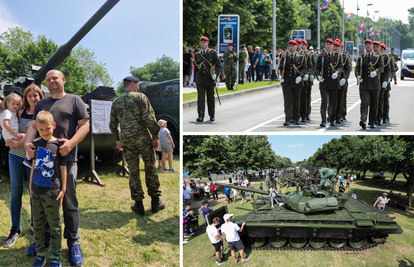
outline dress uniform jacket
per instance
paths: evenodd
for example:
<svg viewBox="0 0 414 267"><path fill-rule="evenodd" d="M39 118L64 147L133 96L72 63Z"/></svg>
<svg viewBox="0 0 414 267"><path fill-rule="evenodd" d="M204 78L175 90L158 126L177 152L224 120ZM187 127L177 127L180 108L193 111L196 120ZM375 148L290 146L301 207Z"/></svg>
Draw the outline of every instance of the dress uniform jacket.
<svg viewBox="0 0 414 267"><path fill-rule="evenodd" d="M300 53L305 56L307 65L307 70L306 74L310 75L307 81L304 81L304 86L302 89L300 99L300 116L302 117L302 121L305 121L309 111L310 100L311 96L310 97L311 91L311 87L313 84L313 80L309 78L311 74L312 76L314 72L314 62L312 54L314 54L313 52L301 50ZM316 54L315 57L316 59Z"/></svg>
<svg viewBox="0 0 414 267"><path fill-rule="evenodd" d="M379 95L378 114L378 116L377 121L380 126L381 122L388 117L389 105L389 93L388 88L389 84L388 82L390 77L392 77L391 64L389 63L392 63L391 58L393 57L386 55L388 54L381 54L384 64L384 70L381 74L380 77L380 81L381 87ZM382 88L382 84L383 82L387 82L388 83L386 88ZM388 115L384 115L386 110Z"/></svg>
<svg viewBox="0 0 414 267"><path fill-rule="evenodd" d="M350 55L346 52L343 52L341 53L343 65L343 69L339 76L339 80L343 78L346 79L346 83L341 87L344 88L348 86L348 81L350 74L352 70L352 59Z"/></svg>
<svg viewBox="0 0 414 267"><path fill-rule="evenodd" d="M330 58L326 52L324 56L322 52L318 55L317 62L315 70L315 75L317 78L320 74L325 81L319 83L320 89L323 90L339 90L340 88L339 82L340 78L340 74L343 69L343 64L339 53L335 52L331 52ZM324 57L324 69L323 76L321 74L322 66L322 57ZM334 79L331 77L334 72L338 72L338 78Z"/></svg>
<svg viewBox="0 0 414 267"><path fill-rule="evenodd" d="M380 83L380 76L384 69L384 65L383 60L380 54L373 52L369 59L366 53L363 54L362 67L362 77L360 77L364 80L360 83L359 88L362 90L379 90L381 86ZM360 74L361 64L361 56L359 56L357 62L355 70L355 75L357 78ZM375 70L378 74L373 78L370 77L370 73Z"/></svg>

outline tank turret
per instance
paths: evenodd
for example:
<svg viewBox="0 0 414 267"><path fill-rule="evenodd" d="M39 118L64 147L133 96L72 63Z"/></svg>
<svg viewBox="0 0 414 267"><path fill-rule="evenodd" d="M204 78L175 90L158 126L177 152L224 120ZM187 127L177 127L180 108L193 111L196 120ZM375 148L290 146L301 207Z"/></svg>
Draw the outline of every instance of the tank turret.
<svg viewBox="0 0 414 267"><path fill-rule="evenodd" d="M296 249L333 250L363 250L385 242L389 234L401 234L403 231L399 225L390 218L388 214L379 211L375 208L361 201L350 198L344 193L335 192L335 190L319 190L311 181L303 182L283 178L295 184L297 189L293 192L275 194L281 204L271 208L270 197L258 197L252 204L253 210L244 215L235 216L235 223L240 224L247 222L240 236L254 249ZM265 191L227 184L216 183L216 185L234 188L248 192L253 192L265 195L270 194Z"/></svg>

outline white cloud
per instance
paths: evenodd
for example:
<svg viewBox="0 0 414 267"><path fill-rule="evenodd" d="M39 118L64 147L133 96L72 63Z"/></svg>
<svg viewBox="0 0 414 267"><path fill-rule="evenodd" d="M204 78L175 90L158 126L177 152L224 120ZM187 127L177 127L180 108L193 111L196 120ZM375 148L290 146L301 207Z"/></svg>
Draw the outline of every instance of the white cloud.
<svg viewBox="0 0 414 267"><path fill-rule="evenodd" d="M302 147L305 145L301 144L287 144L289 145L285 145L285 147Z"/></svg>
<svg viewBox="0 0 414 267"><path fill-rule="evenodd" d="M5 4L0 2L0 34L7 31L9 29L7 28L21 27L14 19L9 10L6 6Z"/></svg>

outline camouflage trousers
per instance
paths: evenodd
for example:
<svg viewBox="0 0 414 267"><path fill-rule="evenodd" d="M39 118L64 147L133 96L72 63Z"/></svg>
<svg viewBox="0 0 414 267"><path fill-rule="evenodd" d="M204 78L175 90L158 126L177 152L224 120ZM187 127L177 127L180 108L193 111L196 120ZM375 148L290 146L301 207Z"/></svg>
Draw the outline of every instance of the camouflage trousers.
<svg viewBox="0 0 414 267"><path fill-rule="evenodd" d="M123 146L126 160L128 164L129 172L129 183L131 194L132 200L138 201L142 201L144 198L144 190L143 192L140 176L139 161L139 155L141 154L145 167L145 180L147 187L148 191L148 195L152 197L161 197L161 192L159 189L160 185L156 168L156 163L155 152L151 144L141 144L136 146Z"/></svg>
<svg viewBox="0 0 414 267"><path fill-rule="evenodd" d="M234 86L235 82L236 84L237 74L237 67L235 66L230 68L225 68L224 70L226 77L226 85L228 88Z"/></svg>
<svg viewBox="0 0 414 267"><path fill-rule="evenodd" d="M46 218L50 227L51 244L50 255L51 258L60 259L61 249L61 224L59 210L59 201L52 197L45 195L36 194L33 191L32 196L32 205L33 219L34 231L36 247L37 254L41 256L45 256L45 248L44 244L45 238L45 223Z"/></svg>
<svg viewBox="0 0 414 267"><path fill-rule="evenodd" d="M245 63L243 62L239 62L239 83L244 83L245 77L245 70L244 72Z"/></svg>

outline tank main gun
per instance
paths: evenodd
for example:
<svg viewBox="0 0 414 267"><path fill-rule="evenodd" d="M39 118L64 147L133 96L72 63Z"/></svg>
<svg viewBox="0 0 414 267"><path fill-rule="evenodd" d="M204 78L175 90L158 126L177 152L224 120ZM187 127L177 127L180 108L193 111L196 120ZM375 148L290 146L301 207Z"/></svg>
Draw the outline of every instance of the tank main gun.
<svg viewBox="0 0 414 267"><path fill-rule="evenodd" d="M102 6L78 31L68 42L60 46L58 49L41 68L41 69L34 73L32 77L24 77L19 79L18 82L21 86L26 87L33 82L37 85L40 85L45 78L48 71L57 67L68 57L72 50L95 25L120 1L118 0L107 0Z"/></svg>

